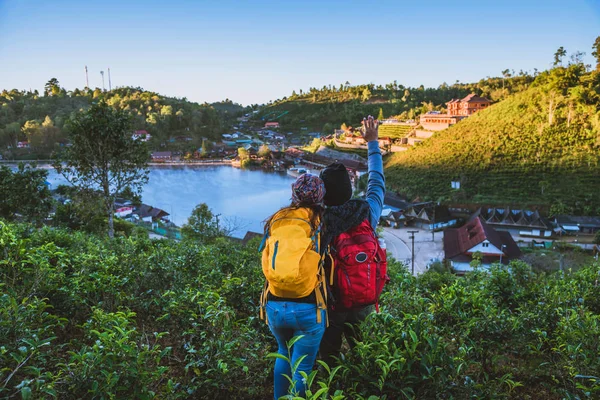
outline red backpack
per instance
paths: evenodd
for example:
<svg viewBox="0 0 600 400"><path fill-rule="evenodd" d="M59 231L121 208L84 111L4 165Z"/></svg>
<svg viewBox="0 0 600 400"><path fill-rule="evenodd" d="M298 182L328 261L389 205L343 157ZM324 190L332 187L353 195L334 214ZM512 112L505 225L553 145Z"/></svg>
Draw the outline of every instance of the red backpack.
<svg viewBox="0 0 600 400"><path fill-rule="evenodd" d="M378 300L384 286L389 280L387 273L386 251L380 247L377 237L368 219L336 237L329 248L333 261L331 273L332 279L332 290L335 301L332 309L339 310L352 310L375 304L378 312Z"/></svg>

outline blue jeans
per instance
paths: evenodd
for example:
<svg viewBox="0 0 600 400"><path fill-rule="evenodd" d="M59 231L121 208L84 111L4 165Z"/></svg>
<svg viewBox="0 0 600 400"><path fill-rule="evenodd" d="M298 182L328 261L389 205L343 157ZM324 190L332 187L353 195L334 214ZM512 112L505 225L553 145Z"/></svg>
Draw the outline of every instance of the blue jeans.
<svg viewBox="0 0 600 400"><path fill-rule="evenodd" d="M284 360L277 358L275 362L274 373L274 398L277 399L288 394L290 387L290 383L286 376L290 377L295 383L293 390L301 396L304 396L306 388L300 373L302 371L309 375L313 368L326 325L326 315L324 310L319 311L322 313L321 323L317 323L317 308L315 304L283 301L267 301L266 308L269 328L277 340L278 346L278 353L290 359L292 366L301 356L307 355L300 363L293 376L291 372L291 365ZM288 352L287 344L293 337L303 335L302 339L298 340Z"/></svg>

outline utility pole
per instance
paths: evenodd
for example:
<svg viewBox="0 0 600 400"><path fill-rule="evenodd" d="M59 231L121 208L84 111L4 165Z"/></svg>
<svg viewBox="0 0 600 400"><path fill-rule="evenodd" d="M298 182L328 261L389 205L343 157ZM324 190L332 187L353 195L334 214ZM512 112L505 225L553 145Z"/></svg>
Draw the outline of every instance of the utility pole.
<svg viewBox="0 0 600 400"><path fill-rule="evenodd" d="M104 71L100 71L100 73L102 77L102 88L104 92L105 90L104 75Z"/></svg>
<svg viewBox="0 0 600 400"><path fill-rule="evenodd" d="M504 248L508 247L505 245L501 245L501 249L499 250L501 250L500 259L500 264L502 264L502 260Z"/></svg>
<svg viewBox="0 0 600 400"><path fill-rule="evenodd" d="M412 274L414 277L414 261L415 257L414 250L414 241L415 237L414 235L420 231L408 231L409 235L410 234L412 235L408 238L412 240L412 250L411 254L412 262Z"/></svg>
<svg viewBox="0 0 600 400"><path fill-rule="evenodd" d="M436 223L435 216L435 210L436 206L434 203L433 208L432 225L432 229L431 234L432 232L432 242L434 242L435 227Z"/></svg>
<svg viewBox="0 0 600 400"><path fill-rule="evenodd" d="M108 68L108 73L109 87L109 91L111 91L112 90L111 81L110 68Z"/></svg>
<svg viewBox="0 0 600 400"><path fill-rule="evenodd" d="M87 65L85 67L85 71L86 85L86 89L89 89L88 71Z"/></svg>

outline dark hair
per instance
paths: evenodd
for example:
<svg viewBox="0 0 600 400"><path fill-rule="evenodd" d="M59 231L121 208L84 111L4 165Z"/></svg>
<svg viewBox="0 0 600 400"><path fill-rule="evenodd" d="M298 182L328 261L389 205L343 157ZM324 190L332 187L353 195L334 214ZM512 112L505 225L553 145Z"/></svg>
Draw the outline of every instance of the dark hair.
<svg viewBox="0 0 600 400"><path fill-rule="evenodd" d="M316 231L319 225L324 209L321 205L315 204L313 203L307 204L300 202L302 203L293 203L289 206L284 207L279 210L263 222L265 222L264 229L264 233L267 234L275 216L281 213L296 210L300 208L308 208L311 212L310 222L311 228L311 234Z"/></svg>

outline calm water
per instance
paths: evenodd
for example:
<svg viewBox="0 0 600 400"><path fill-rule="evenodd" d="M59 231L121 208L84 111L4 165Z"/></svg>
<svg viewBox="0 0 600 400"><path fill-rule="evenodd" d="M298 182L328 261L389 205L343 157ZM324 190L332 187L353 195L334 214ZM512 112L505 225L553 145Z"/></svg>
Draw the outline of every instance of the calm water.
<svg viewBox="0 0 600 400"><path fill-rule="evenodd" d="M243 170L225 166L162 166L150 168L149 182L143 190L142 198L144 203L163 209L171 214L172 221L181 226L186 222L194 207L201 203L207 203L214 213L221 214L221 220L239 227L234 236L241 237L249 230L262 233L262 222L271 214L290 202L292 177L260 171ZM50 168L48 181L54 186L65 183L64 179Z"/></svg>

